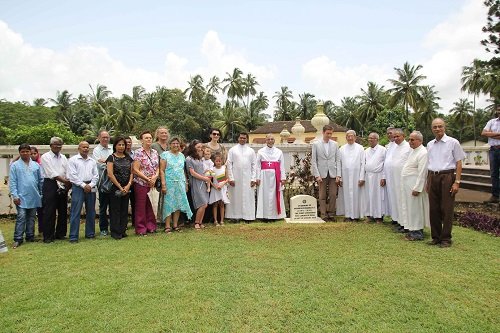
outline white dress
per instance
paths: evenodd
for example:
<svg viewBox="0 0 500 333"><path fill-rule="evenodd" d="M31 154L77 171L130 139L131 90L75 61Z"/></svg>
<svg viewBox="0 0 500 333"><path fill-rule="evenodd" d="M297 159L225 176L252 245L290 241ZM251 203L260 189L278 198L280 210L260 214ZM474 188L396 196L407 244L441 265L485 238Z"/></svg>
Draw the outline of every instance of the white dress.
<svg viewBox="0 0 500 333"><path fill-rule="evenodd" d="M211 189L209 200L209 204L212 204L221 200L222 200L224 204L228 204L230 202L227 193L227 183L222 186L220 190L216 189L215 186ZM219 168L214 167L212 171L214 172L212 180L213 185L217 185L219 184L219 179L222 181L225 181L221 179L226 175L226 168L224 165Z"/></svg>
<svg viewBox="0 0 500 333"><path fill-rule="evenodd" d="M391 151L387 153L384 165L384 171L386 178L386 185L390 203L390 209L389 214L394 221L400 221L401 199L400 191L401 189L401 172L411 150L408 141L403 141L400 145L395 144L391 149Z"/></svg>

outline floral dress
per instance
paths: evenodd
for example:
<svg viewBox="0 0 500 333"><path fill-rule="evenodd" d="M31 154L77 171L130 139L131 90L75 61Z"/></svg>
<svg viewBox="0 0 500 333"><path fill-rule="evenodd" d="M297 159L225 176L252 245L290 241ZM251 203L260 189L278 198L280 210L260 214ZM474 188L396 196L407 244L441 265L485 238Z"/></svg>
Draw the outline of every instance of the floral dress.
<svg viewBox="0 0 500 333"><path fill-rule="evenodd" d="M158 169L159 165L159 158L158 153L155 149L150 149L151 156L148 155L145 150L141 147L134 152L134 161L139 161L140 165L140 169L145 176L150 177L155 175ZM145 187L149 187L149 185L146 181L136 175L134 178L134 182L140 185Z"/></svg>
<svg viewBox="0 0 500 333"><path fill-rule="evenodd" d="M167 191L164 197L163 214L163 220L174 212L179 210L187 214L189 220L193 214L192 214L187 197L186 190L186 178L184 172L185 158L183 154L181 153L174 154L169 151L165 151L160 156L160 158L166 161L165 178L166 187Z"/></svg>

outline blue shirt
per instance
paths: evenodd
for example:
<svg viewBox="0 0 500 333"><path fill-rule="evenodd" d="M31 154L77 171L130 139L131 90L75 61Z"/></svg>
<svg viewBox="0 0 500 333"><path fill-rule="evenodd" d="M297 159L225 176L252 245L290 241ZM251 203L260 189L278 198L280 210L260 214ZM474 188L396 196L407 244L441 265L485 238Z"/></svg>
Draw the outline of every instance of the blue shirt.
<svg viewBox="0 0 500 333"><path fill-rule="evenodd" d="M43 180L40 167L38 164L30 159L29 164L27 164L21 159L11 164L9 175L9 187L11 194L14 199L20 199L20 203L19 207L27 209L42 207L41 199Z"/></svg>

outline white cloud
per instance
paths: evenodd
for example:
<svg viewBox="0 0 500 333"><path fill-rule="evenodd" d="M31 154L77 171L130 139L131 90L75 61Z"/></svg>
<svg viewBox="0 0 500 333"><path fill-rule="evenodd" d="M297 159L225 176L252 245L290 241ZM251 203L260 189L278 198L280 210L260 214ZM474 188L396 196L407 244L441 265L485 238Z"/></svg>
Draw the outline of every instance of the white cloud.
<svg viewBox="0 0 500 333"><path fill-rule="evenodd" d="M460 11L454 14L431 30L422 42L423 47L431 49L433 52L429 59L424 59L411 65L422 64L421 74L426 75L425 84L435 85L441 99L440 103L443 112L447 112L460 97L466 98L467 94L460 91L461 84L460 80L462 67L471 63L473 59L478 57L487 58L486 53L480 44L480 40L485 37L480 30L486 20L486 10L481 1L470 0L463 5ZM361 88L365 88L369 80L389 88L388 78L393 78L395 74L393 68L381 66L371 66L364 64L352 67L343 67L338 65L335 60L324 56L320 56L306 62L302 68L302 76L306 83L310 85L310 90L316 92L318 97L330 99L338 103L342 97L358 95ZM486 104L483 97L479 102L479 106ZM400 65L407 60L402 59L401 64L394 64L394 66Z"/></svg>
<svg viewBox="0 0 500 333"><path fill-rule="evenodd" d="M135 85L142 85L148 90L152 90L158 85L165 85L170 88L185 88L191 75L200 74L208 81L209 77L217 75L222 79L226 72L231 72L233 68L238 67L243 70L245 74L249 72L256 76L263 86L264 81L273 80L275 70L271 67L261 66L248 61L244 55L231 50L221 42L216 32L210 30L204 38L200 51L206 64L191 67L188 59L171 52L166 55L164 73L159 73L138 68L132 68L127 66L118 59L112 57L107 49L91 46L78 46L59 52L43 48L36 48L25 42L21 36L10 29L5 22L0 21L0 97L11 101L24 100L30 101L38 97L55 97L57 91L66 89L75 96L81 93L86 94L90 92L89 83L94 86L98 83L106 85L117 96L130 92Z"/></svg>
<svg viewBox="0 0 500 333"><path fill-rule="evenodd" d="M431 58L422 61L423 68L423 72L427 77L427 82L432 85L435 85L441 99L440 104L443 107L441 111L447 113L452 106L454 102L461 98L468 98L467 93L460 92L461 86L461 77L462 67L470 65L473 59L477 58L486 59L492 56L486 53L480 43L485 36L481 30L482 26L486 23L486 18L487 10L482 1L470 0L464 4L459 12L452 15L445 21L439 24L427 34L423 42L423 46L434 49L434 53ZM478 106L482 107L486 105L486 97L482 96L478 102Z"/></svg>
<svg viewBox="0 0 500 333"><path fill-rule="evenodd" d="M330 59L326 56L320 56L309 61L302 66L302 76L305 81L310 87L309 91L313 91L318 98L332 100L338 104L343 97L358 95L361 88L366 88L368 81L373 81L383 86L387 86L386 79L389 75L387 69L375 66L362 65L354 67L347 67L343 68L338 66L335 60Z"/></svg>

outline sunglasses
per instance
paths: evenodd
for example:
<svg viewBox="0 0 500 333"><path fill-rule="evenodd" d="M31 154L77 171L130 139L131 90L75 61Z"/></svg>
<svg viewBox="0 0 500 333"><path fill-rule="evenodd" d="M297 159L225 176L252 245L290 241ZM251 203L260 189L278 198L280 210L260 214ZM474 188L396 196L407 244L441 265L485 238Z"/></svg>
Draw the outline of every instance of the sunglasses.
<svg viewBox="0 0 500 333"><path fill-rule="evenodd" d="M220 134L218 133L212 133L213 136L220 136Z"/></svg>

